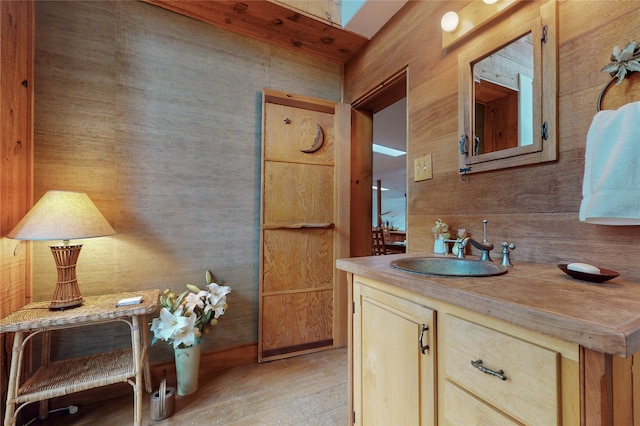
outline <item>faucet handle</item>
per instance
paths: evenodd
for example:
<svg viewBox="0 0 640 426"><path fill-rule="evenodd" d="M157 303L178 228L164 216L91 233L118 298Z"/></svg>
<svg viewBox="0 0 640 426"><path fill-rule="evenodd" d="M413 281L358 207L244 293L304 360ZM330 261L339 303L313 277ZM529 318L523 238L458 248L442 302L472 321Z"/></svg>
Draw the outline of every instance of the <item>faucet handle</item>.
<svg viewBox="0 0 640 426"><path fill-rule="evenodd" d="M482 221L483 225L483 243L487 243L488 242L487 237L487 225L488 221L485 219Z"/></svg>
<svg viewBox="0 0 640 426"><path fill-rule="evenodd" d="M513 265L510 260L510 251L514 250L517 246L513 243L503 242L501 244L503 248L502 250L502 254L503 256L501 264L506 267L508 267L513 266Z"/></svg>

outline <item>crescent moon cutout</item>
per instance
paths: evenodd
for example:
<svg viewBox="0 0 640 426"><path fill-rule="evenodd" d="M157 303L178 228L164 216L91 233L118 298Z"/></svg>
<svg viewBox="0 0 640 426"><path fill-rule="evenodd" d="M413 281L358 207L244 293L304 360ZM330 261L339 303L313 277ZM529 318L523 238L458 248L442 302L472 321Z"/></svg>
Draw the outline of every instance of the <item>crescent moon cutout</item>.
<svg viewBox="0 0 640 426"><path fill-rule="evenodd" d="M323 131L320 125L316 124L317 128L316 129L316 134L314 138L313 144L309 148L301 150L300 151L304 153L312 153L317 151L322 147L324 140L324 136Z"/></svg>

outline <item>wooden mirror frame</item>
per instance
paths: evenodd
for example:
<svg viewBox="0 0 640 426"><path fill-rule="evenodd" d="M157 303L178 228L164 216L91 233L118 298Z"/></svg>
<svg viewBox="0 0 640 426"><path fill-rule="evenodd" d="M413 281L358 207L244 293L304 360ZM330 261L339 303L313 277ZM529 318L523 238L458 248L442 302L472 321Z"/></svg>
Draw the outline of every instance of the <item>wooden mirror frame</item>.
<svg viewBox="0 0 640 426"><path fill-rule="evenodd" d="M480 172L534 164L557 160L557 154L557 1L552 0L540 5L539 14L532 15L531 11L537 12L534 8L527 7L519 9L506 19L501 20L482 32L477 33L458 57L459 81L459 130L460 140L458 141L459 173L463 175ZM534 104L534 144L522 146L472 156L475 124L474 120L475 102L472 65L531 31L534 42L534 86L533 90Z"/></svg>

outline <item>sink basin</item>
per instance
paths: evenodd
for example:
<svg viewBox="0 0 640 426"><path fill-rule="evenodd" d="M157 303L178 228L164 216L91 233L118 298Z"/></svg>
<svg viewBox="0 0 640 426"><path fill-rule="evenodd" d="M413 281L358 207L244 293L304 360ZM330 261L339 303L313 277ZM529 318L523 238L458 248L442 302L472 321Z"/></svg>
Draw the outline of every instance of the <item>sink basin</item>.
<svg viewBox="0 0 640 426"><path fill-rule="evenodd" d="M499 264L477 260L467 259L431 257L422 257L420 258L410 258L394 260L389 264L393 268L403 270L409 272L428 275L466 277L481 277L501 275L507 273L507 268Z"/></svg>

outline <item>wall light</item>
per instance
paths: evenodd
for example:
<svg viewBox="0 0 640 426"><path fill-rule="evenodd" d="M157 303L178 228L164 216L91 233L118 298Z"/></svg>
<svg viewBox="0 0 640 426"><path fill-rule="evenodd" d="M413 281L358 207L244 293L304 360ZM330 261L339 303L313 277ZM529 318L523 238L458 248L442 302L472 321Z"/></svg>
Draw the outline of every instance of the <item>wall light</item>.
<svg viewBox="0 0 640 426"><path fill-rule="evenodd" d="M443 16L441 20L441 27L443 31L447 32L451 32L455 31L459 23L459 18L458 14L454 11L447 11Z"/></svg>
<svg viewBox="0 0 640 426"><path fill-rule="evenodd" d="M468 36L488 22L495 18L500 14L516 4L522 4L527 3L516 0L485 0L481 1L472 1L457 12L448 12L444 14L441 21L442 32L442 48L447 48L461 39Z"/></svg>

